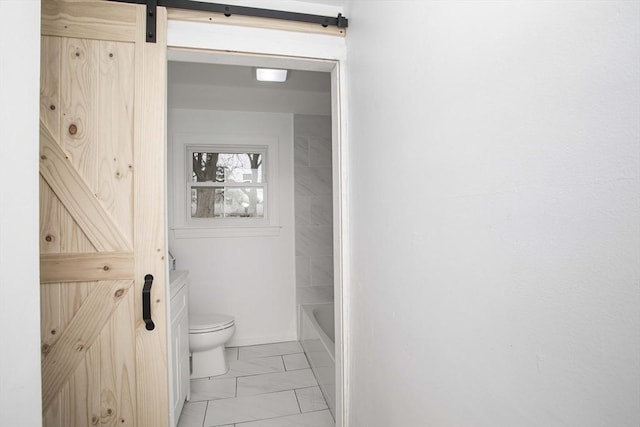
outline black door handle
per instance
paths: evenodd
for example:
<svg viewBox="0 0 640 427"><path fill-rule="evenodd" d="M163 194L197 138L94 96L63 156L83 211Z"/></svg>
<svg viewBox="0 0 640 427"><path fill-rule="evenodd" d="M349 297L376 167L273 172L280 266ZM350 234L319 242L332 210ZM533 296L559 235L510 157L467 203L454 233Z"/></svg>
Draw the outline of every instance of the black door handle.
<svg viewBox="0 0 640 427"><path fill-rule="evenodd" d="M153 281L153 276L150 274L146 274L144 280L143 292L142 296L143 314L143 319L146 325L146 329L150 331L154 329L155 326L151 318L151 288Z"/></svg>

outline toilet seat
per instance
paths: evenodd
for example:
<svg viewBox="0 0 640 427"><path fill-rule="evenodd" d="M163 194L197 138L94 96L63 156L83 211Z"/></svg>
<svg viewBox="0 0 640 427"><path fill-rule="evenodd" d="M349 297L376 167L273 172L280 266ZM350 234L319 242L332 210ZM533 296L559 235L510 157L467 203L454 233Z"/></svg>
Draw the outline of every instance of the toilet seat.
<svg viewBox="0 0 640 427"><path fill-rule="evenodd" d="M229 328L234 325L234 317L229 315L210 313L212 314L190 314L189 319L189 333L202 333L213 332Z"/></svg>

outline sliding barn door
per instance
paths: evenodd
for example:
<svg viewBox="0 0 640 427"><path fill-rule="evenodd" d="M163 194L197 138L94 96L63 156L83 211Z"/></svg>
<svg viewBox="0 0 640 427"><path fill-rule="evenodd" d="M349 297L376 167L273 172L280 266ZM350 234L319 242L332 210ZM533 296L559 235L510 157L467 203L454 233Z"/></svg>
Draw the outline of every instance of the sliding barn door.
<svg viewBox="0 0 640 427"><path fill-rule="evenodd" d="M145 43L146 6L94 0L42 0L40 145L41 319L43 398L43 418L45 427L130 426L164 427L168 425L168 394L166 337L164 180L165 170L166 9L157 9L157 44ZM149 273L153 276L150 304L154 330L147 330L142 314L144 277Z"/></svg>

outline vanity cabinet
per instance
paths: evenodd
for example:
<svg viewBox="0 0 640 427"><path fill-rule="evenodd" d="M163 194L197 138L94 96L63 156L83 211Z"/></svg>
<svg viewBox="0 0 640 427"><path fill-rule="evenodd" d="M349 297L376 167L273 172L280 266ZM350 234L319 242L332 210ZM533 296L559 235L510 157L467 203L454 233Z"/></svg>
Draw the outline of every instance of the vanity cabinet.
<svg viewBox="0 0 640 427"><path fill-rule="evenodd" d="M170 411L171 413L171 426L175 427L178 422L185 400L189 398L190 377L189 354L188 298L188 288L187 283L188 273L183 271L170 271L170 290L171 294L170 303L170 313L171 325L170 329L171 375L172 398Z"/></svg>

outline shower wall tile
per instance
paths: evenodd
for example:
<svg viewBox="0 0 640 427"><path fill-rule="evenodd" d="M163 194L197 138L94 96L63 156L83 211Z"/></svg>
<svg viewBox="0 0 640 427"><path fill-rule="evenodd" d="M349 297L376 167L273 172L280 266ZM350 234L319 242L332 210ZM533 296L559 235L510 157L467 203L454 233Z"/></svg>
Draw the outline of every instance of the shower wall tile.
<svg viewBox="0 0 640 427"><path fill-rule="evenodd" d="M332 167L332 153L331 138L330 137L310 137L308 150L309 160L309 166L314 167Z"/></svg>
<svg viewBox="0 0 640 427"><path fill-rule="evenodd" d="M302 136L294 136L294 166L309 166L309 146L308 137Z"/></svg>
<svg viewBox="0 0 640 427"><path fill-rule="evenodd" d="M331 138L331 117L327 116L311 115L294 115L294 126L296 135L314 136L321 137L327 137Z"/></svg>
<svg viewBox="0 0 640 427"><path fill-rule="evenodd" d="M333 287L325 286L312 286L310 287L301 287L297 288L297 293L296 300L297 304L321 303L334 302L334 291Z"/></svg>
<svg viewBox="0 0 640 427"><path fill-rule="evenodd" d="M305 226L311 224L311 197L300 196L295 198L295 222L296 226Z"/></svg>
<svg viewBox="0 0 640 427"><path fill-rule="evenodd" d="M296 286L307 286L311 284L311 279L310 260L311 260L309 256L296 256Z"/></svg>
<svg viewBox="0 0 640 427"><path fill-rule="evenodd" d="M331 256L333 253L333 229L329 226L312 226L304 227L297 227L295 240L296 248L296 256Z"/></svg>
<svg viewBox="0 0 640 427"><path fill-rule="evenodd" d="M328 302L333 300L333 249L332 150L331 118L327 116L294 115L294 144L295 208L296 282L298 303L307 303Z"/></svg>
<svg viewBox="0 0 640 427"><path fill-rule="evenodd" d="M331 226L333 222L333 204L332 195L325 195L315 196L308 198L309 206L309 213L310 215L309 220L311 225L327 225Z"/></svg>
<svg viewBox="0 0 640 427"><path fill-rule="evenodd" d="M304 196L328 195L332 194L332 167L307 167L301 166L295 168L295 197Z"/></svg>
<svg viewBox="0 0 640 427"><path fill-rule="evenodd" d="M311 286L333 286L333 256L312 256L310 259Z"/></svg>

